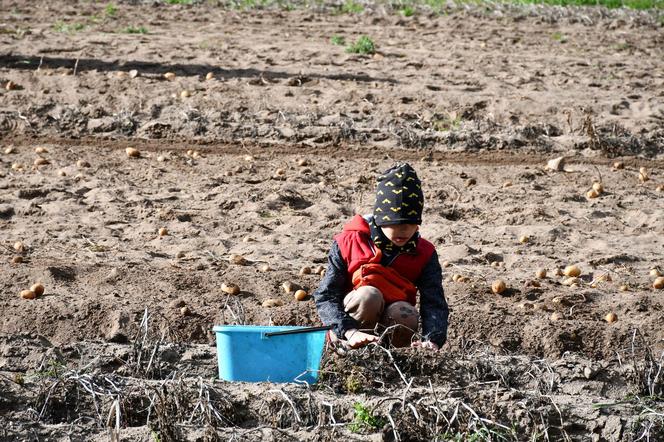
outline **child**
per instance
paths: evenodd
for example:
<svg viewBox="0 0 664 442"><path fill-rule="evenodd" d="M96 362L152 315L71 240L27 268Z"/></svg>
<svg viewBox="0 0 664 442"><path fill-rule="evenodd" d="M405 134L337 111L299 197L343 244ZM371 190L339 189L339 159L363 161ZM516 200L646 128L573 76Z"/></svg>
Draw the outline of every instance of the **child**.
<svg viewBox="0 0 664 442"><path fill-rule="evenodd" d="M329 254L326 275L314 295L318 312L324 324L333 326L333 337L347 341L348 347L357 348L379 340L378 336L362 330L373 329L378 324L384 327L395 326L390 337L392 345L402 347L409 345L437 350L446 342L448 322L448 307L442 288L442 272L434 245L419 236L418 230L420 226L424 200L420 181L410 164L398 164L378 177L375 203L373 215L362 216L357 215L345 225L342 232L335 236ZM423 341L411 341L421 317ZM415 310L417 291L420 295L420 314Z"/></svg>

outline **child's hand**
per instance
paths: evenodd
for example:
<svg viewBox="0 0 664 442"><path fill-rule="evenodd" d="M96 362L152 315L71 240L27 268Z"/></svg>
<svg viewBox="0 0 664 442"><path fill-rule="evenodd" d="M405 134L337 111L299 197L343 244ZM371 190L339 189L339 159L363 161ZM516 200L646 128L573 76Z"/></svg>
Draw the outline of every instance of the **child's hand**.
<svg viewBox="0 0 664 442"><path fill-rule="evenodd" d="M416 341L412 342L411 347L416 348L430 349L435 351L439 351L439 346L436 344L430 341Z"/></svg>
<svg viewBox="0 0 664 442"><path fill-rule="evenodd" d="M353 348L359 348L368 345L369 343L378 341L378 337L372 334L362 332L356 329L352 329L345 332L345 336L347 340L348 347Z"/></svg>

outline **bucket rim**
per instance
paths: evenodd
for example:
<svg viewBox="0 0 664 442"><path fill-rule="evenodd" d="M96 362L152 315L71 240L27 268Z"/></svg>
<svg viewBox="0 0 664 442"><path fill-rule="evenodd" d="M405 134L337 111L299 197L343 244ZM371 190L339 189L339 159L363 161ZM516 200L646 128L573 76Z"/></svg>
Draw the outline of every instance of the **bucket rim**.
<svg viewBox="0 0 664 442"><path fill-rule="evenodd" d="M307 326L291 326L287 325L279 326L255 325L216 325L218 326L213 326L212 330L215 332L247 331L258 332L267 332L272 331L296 329L307 328Z"/></svg>

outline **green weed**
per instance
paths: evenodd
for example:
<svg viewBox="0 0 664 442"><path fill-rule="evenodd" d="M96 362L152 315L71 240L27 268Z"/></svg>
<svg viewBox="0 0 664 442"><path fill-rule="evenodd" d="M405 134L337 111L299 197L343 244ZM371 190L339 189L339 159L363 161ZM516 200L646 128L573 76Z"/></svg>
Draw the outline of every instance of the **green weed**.
<svg viewBox="0 0 664 442"><path fill-rule="evenodd" d="M336 45L343 46L346 44L345 39L343 36L335 35L333 36L332 36L330 40L332 44Z"/></svg>
<svg viewBox="0 0 664 442"><path fill-rule="evenodd" d="M402 9L401 10L401 14L406 17L410 17L414 15L415 11L416 10L412 7L410 6L406 6Z"/></svg>
<svg viewBox="0 0 664 442"><path fill-rule="evenodd" d="M437 131L444 132L452 130L458 130L460 127L462 118L454 113L448 113L448 114L433 120L432 123L433 128Z"/></svg>
<svg viewBox="0 0 664 442"><path fill-rule="evenodd" d="M109 3L105 8L104 12L107 17L115 17L118 11L118 7L114 4L113 3Z"/></svg>
<svg viewBox="0 0 664 442"><path fill-rule="evenodd" d="M124 33L131 34L148 34L148 29L143 26L136 27L131 25L126 27L120 32Z"/></svg>
<svg viewBox="0 0 664 442"><path fill-rule="evenodd" d="M384 419L374 415L370 409L365 405L359 402L354 405L354 420L349 426L350 432L357 433L363 430L367 430L371 431L383 427L386 423Z"/></svg>
<svg viewBox="0 0 664 442"><path fill-rule="evenodd" d="M552 39L553 39L562 43L564 43L567 41L567 37L560 32L554 32L552 35Z"/></svg>
<svg viewBox="0 0 664 442"><path fill-rule="evenodd" d="M54 359L50 359L47 363L45 368L43 368L39 371L35 373L37 377L42 378L60 378L66 370L66 366L60 362Z"/></svg>
<svg viewBox="0 0 664 442"><path fill-rule="evenodd" d="M358 14L364 11L364 7L362 4L358 3L353 0L345 0L341 7L341 11L342 13L351 14Z"/></svg>
<svg viewBox="0 0 664 442"><path fill-rule="evenodd" d="M347 392L352 394L356 394L362 391L362 384L359 377L355 373L351 373L346 377L345 382L345 387Z"/></svg>
<svg viewBox="0 0 664 442"><path fill-rule="evenodd" d="M367 54L371 54L375 53L375 45L372 39L367 36L361 36L356 42L346 47L346 52L351 53Z"/></svg>
<svg viewBox="0 0 664 442"><path fill-rule="evenodd" d="M72 34L79 31L85 29L85 24L76 22L77 23L65 23L61 21L57 21L54 26L54 30L57 32Z"/></svg>
<svg viewBox="0 0 664 442"><path fill-rule="evenodd" d="M165 3L173 5L176 4L185 5L189 5L193 3L193 0L165 0Z"/></svg>

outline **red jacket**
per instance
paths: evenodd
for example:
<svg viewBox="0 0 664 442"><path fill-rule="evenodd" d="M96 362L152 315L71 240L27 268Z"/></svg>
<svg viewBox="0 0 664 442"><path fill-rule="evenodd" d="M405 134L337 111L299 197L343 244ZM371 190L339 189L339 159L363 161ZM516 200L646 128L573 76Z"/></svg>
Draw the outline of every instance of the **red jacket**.
<svg viewBox="0 0 664 442"><path fill-rule="evenodd" d="M344 227L342 232L334 237L338 245L342 256L347 266L348 276L348 281L352 281L355 273L362 265L378 261L380 257L379 252L370 237L370 228L366 220L361 215L355 215ZM433 244L419 237L415 253L401 253L387 265L414 285L419 278L423 268L429 261L435 250ZM415 306L416 301L416 291L407 293L407 301ZM351 284L349 290L353 288Z"/></svg>

